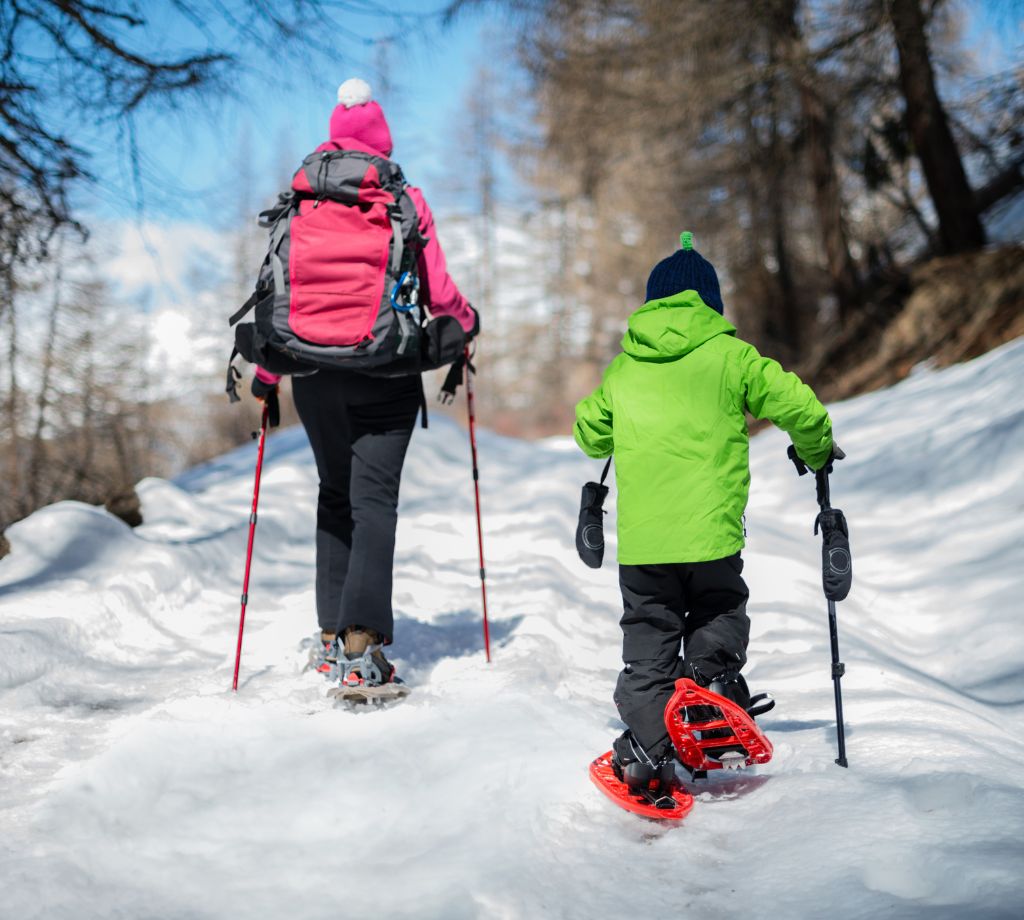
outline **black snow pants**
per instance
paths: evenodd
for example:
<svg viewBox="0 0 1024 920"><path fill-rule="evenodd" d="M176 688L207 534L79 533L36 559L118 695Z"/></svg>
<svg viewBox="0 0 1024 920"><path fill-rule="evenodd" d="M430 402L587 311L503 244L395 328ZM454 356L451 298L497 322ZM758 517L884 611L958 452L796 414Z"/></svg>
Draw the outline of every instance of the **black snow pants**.
<svg viewBox="0 0 1024 920"><path fill-rule="evenodd" d="M664 722L664 711L677 679L687 676L704 686L727 669L737 671L745 664L750 625L745 606L750 592L741 576L743 565L740 554L708 562L618 566L624 609L622 620L624 669L619 676L614 697L620 716L639 743L656 761L669 750L670 744Z"/></svg>
<svg viewBox="0 0 1024 920"><path fill-rule="evenodd" d="M377 631L388 643L393 639L392 581L399 486L405 456L422 398L420 377L376 378L345 371L319 370L315 375L293 378L293 399L314 453L319 476L316 540L316 604L320 629L340 634L349 626L357 625Z"/></svg>

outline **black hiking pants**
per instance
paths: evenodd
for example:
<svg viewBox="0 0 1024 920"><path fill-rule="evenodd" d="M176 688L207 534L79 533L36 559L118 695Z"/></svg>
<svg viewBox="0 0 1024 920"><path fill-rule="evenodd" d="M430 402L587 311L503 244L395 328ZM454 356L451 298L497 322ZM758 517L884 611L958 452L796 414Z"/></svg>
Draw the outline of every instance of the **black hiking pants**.
<svg viewBox="0 0 1024 920"><path fill-rule="evenodd" d="M315 375L293 378L293 399L314 453L319 476L316 542L316 604L320 629L339 634L353 624L377 631L389 642L393 637L392 583L399 486L404 460L423 394L419 375L394 378L376 378L345 371L319 370Z"/></svg>
<svg viewBox="0 0 1024 920"><path fill-rule="evenodd" d="M750 625L745 606L750 592L741 576L743 565L740 554L708 562L618 566L624 609L622 620L624 668L617 682L614 699L620 715L638 742L656 760L669 750L670 744L664 722L664 711L677 679L686 676L705 686L726 670L738 671L745 664Z"/></svg>

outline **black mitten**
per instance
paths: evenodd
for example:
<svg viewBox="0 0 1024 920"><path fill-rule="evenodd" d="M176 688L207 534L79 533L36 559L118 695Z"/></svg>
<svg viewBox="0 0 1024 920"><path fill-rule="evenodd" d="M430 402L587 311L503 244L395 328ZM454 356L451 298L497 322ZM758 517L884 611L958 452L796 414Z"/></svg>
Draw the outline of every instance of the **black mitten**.
<svg viewBox="0 0 1024 920"><path fill-rule="evenodd" d="M588 482L582 488L581 503L578 524L576 532L576 547L581 560L589 567L597 569L602 566L604 552L603 513L603 502L609 490L603 483L607 475L611 460L609 460L604 469L600 483Z"/></svg>
<svg viewBox="0 0 1024 920"><path fill-rule="evenodd" d="M843 512L837 509L829 509L818 514L815 524L815 535L820 527L823 539L822 560L823 587L826 598L833 601L840 601L846 598L852 586L852 560L849 542L848 528Z"/></svg>
<svg viewBox="0 0 1024 920"><path fill-rule="evenodd" d="M268 383L254 376L251 387L252 394L255 398L265 403L268 409L268 425L272 428L278 427L280 423L279 385Z"/></svg>

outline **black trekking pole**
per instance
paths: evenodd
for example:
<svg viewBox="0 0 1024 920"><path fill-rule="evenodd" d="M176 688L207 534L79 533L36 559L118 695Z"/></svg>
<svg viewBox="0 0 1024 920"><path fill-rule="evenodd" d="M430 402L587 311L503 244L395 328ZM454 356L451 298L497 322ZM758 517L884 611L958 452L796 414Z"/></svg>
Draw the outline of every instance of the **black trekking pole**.
<svg viewBox="0 0 1024 920"><path fill-rule="evenodd" d="M833 459L843 459L846 455L834 444L833 455L823 467L815 472L817 496L820 511L815 522L814 533L822 532L822 560L823 589L827 600L837 727L838 758L834 762L844 768L848 766L845 748L845 734L840 681L846 670L839 657L836 602L846 598L852 585L852 559L850 551L848 526L843 511L831 507L830 500L829 476ZM801 475L807 473L808 469L791 445L787 453Z"/></svg>

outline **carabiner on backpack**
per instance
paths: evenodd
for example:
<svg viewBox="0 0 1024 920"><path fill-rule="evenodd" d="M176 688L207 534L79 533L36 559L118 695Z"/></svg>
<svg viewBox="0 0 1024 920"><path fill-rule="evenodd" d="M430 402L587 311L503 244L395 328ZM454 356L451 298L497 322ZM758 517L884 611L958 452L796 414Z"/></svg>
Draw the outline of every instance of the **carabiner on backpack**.
<svg viewBox="0 0 1024 920"><path fill-rule="evenodd" d="M419 280L417 275L411 271L406 271L400 276L391 293L390 300L393 309L400 313L408 313L418 305Z"/></svg>
<svg viewBox="0 0 1024 920"><path fill-rule="evenodd" d="M395 354L403 357L409 350L410 346L417 335L417 322L410 314L416 307L418 303L419 281L418 277L413 271L406 271L400 276L391 293L390 301L401 331L401 339Z"/></svg>

